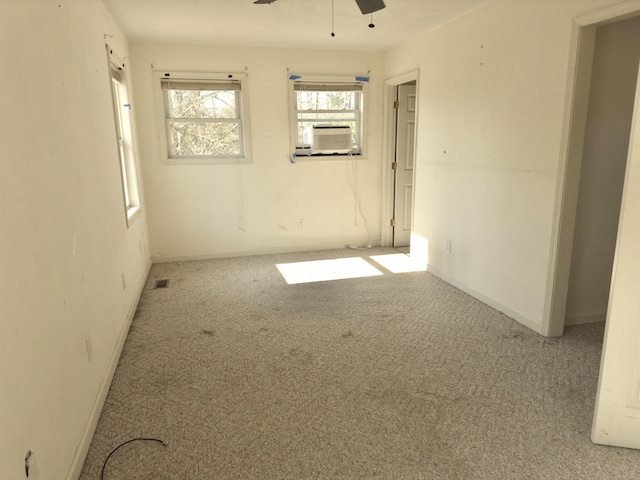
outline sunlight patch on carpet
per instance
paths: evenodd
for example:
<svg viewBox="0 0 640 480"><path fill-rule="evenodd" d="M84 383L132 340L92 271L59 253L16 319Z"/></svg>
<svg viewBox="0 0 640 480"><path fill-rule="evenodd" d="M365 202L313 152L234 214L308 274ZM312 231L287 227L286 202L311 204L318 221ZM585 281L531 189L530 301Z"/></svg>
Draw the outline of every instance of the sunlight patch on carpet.
<svg viewBox="0 0 640 480"><path fill-rule="evenodd" d="M369 257L374 261L386 269L393 273L404 273L426 271L426 267L419 262L412 259L409 255L401 253L396 254L376 255Z"/></svg>
<svg viewBox="0 0 640 480"><path fill-rule="evenodd" d="M318 282L345 279L379 276L384 274L363 259L358 257L353 258L348 258L280 264L276 266L288 284L294 284Z"/></svg>

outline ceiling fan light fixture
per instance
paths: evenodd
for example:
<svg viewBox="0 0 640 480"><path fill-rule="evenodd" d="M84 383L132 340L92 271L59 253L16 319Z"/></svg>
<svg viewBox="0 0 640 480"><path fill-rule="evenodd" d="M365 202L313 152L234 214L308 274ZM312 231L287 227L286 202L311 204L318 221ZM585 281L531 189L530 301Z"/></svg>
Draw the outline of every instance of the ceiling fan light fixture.
<svg viewBox="0 0 640 480"><path fill-rule="evenodd" d="M383 9L386 7L386 6L383 0L355 0L363 15L369 14Z"/></svg>

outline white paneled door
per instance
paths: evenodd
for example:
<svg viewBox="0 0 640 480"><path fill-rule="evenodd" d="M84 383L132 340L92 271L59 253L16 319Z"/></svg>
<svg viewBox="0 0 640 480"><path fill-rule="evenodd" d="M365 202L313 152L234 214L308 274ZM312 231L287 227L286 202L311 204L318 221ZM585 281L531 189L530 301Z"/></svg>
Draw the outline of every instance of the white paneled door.
<svg viewBox="0 0 640 480"><path fill-rule="evenodd" d="M415 152L416 95L416 85L398 85L398 92L395 177L394 216L395 222L393 240L393 247L409 246L412 226L413 198L413 187Z"/></svg>
<svg viewBox="0 0 640 480"><path fill-rule="evenodd" d="M592 436L594 443L640 449L640 88L637 88L636 96L619 227L607 318Z"/></svg>

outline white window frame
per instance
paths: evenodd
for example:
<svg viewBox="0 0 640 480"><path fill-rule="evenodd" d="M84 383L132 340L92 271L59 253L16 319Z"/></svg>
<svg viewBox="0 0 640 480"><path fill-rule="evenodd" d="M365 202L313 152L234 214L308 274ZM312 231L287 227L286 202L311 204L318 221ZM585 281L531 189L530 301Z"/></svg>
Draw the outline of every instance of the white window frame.
<svg viewBox="0 0 640 480"><path fill-rule="evenodd" d="M298 130L299 114L313 112L304 110L297 110L297 90L296 85L318 85L325 90L335 84L337 92L347 85L358 85L361 93L356 101L355 118L357 131L356 136L359 141L359 145L353 148L350 154L337 154L295 155L296 160L344 159L346 157L365 159L367 140L367 119L366 110L368 102L368 88L369 78L356 76L328 76L306 75L288 75L289 91L290 117L290 146L291 152L300 152L298 141ZM321 111L329 113L340 113L344 111Z"/></svg>
<svg viewBox="0 0 640 480"><path fill-rule="evenodd" d="M110 84L118 153L122 185L126 223L128 228L140 211L140 203L135 152L133 134L133 127L131 115L131 106L128 93L128 85L124 59L107 44L107 50L109 61Z"/></svg>
<svg viewBox="0 0 640 480"><path fill-rule="evenodd" d="M161 139L161 147L164 153L162 163L178 165L201 164L242 164L251 163L250 123L249 118L248 100L247 75L239 73L228 74L193 72L180 72L160 70L153 72L156 86L158 111L158 127ZM231 120L238 122L239 127L240 147L240 155L173 155L171 152L169 123L174 120L169 115L167 100L163 84L169 80L174 81L176 85L184 84L193 85L201 83L205 87L209 85L219 85L232 84L237 85L236 105L239 118ZM195 121L206 121L203 119L189 119ZM224 120L213 119L210 121L215 122Z"/></svg>

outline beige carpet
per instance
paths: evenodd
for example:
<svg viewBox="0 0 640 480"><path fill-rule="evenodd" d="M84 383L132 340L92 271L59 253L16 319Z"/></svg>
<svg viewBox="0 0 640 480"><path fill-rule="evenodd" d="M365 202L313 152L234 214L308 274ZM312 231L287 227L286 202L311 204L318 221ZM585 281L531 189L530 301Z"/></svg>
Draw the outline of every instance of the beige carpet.
<svg viewBox="0 0 640 480"><path fill-rule="evenodd" d="M143 479L640 479L640 452L594 445L589 441L603 333L603 324L569 328L563 338L546 339L427 273L391 273L369 260L371 255L398 253L390 248L358 251L348 250L160 264L153 267L129 335L80 479L99 479L104 460L115 447L134 437L155 437L169 444L138 441L125 445L111 456L105 470L105 480ZM359 255L385 275L363 278L289 285L275 265ZM170 279L168 289L153 289L157 279Z"/></svg>

